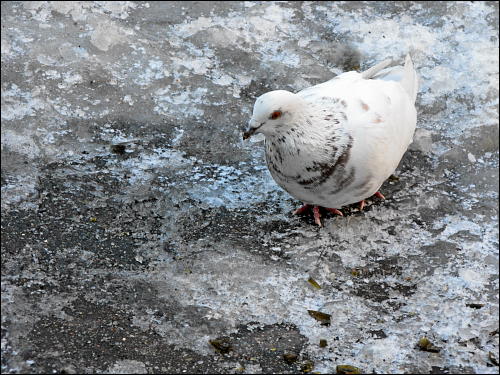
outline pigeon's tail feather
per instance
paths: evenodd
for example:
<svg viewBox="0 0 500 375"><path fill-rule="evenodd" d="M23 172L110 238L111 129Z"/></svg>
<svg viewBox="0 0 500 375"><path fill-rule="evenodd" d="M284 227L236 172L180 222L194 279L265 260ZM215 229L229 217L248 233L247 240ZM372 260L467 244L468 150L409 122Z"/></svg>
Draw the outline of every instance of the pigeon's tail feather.
<svg viewBox="0 0 500 375"><path fill-rule="evenodd" d="M401 81L401 84L405 89L414 103L415 102L418 90L418 77L416 72L413 66L413 63L409 54L406 57L404 68L404 72L403 77Z"/></svg>
<svg viewBox="0 0 500 375"><path fill-rule="evenodd" d="M367 79L373 78L376 74L386 67L391 64L392 60L388 59L387 59L361 73L362 74L362 78Z"/></svg>
<svg viewBox="0 0 500 375"><path fill-rule="evenodd" d="M405 66L396 66L388 68L381 70L371 77L374 79L379 79L389 81L396 81L400 83L411 98L413 102L415 102L418 89L418 78L411 59L410 55L406 55Z"/></svg>

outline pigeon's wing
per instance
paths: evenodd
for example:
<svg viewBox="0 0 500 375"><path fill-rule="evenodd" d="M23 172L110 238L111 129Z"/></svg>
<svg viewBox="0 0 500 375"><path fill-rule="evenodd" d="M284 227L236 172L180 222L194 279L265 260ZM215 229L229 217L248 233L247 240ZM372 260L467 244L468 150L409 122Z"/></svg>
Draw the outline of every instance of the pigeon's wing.
<svg viewBox="0 0 500 375"><path fill-rule="evenodd" d="M329 89L332 89L339 84L343 84L352 80L367 79L371 78L378 73L391 64L392 60L385 60L361 73L353 71L343 73L326 82L307 88L301 91L297 94L303 97L314 97L323 95L323 93L327 95Z"/></svg>
<svg viewBox="0 0 500 375"><path fill-rule="evenodd" d="M393 62L391 61L393 60L387 59L361 73L362 78L365 79L370 79L372 78L381 71Z"/></svg>
<svg viewBox="0 0 500 375"><path fill-rule="evenodd" d="M404 66L397 66L383 69L376 73L370 78L374 79L399 82L404 88L410 97L415 102L418 89L418 78L412 62L411 57L407 54Z"/></svg>
<svg viewBox="0 0 500 375"><path fill-rule="evenodd" d="M297 93L300 96L308 101L316 101L324 96L329 97L337 93L339 87L343 86L346 82L355 81L361 79L361 73L356 72L352 71L341 74L328 81L307 88Z"/></svg>
<svg viewBox="0 0 500 375"><path fill-rule="evenodd" d="M304 98L317 99L323 96L331 96L347 88L351 82L370 79L379 80L399 82L404 88L414 103L418 89L418 79L410 55L406 55L405 66L386 67L392 63L392 60L385 60L361 73L354 71L343 73L326 82L307 88L297 93L300 96Z"/></svg>
<svg viewBox="0 0 500 375"><path fill-rule="evenodd" d="M411 60L408 56L404 67L386 68L387 62L380 63L362 73L350 72L339 75L334 79L297 93L313 105L317 105L322 109L326 109L340 114L339 118L344 118L340 125L347 130L353 139L352 159L353 165L368 165L370 170L375 171L386 178L393 172L412 140L416 124L416 112L414 104L417 87L417 78Z"/></svg>

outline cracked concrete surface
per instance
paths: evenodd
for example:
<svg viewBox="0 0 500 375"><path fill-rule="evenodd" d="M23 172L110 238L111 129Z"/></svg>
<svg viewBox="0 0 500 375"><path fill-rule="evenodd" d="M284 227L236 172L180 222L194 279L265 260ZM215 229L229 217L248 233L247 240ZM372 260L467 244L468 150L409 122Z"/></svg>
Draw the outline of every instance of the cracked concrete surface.
<svg viewBox="0 0 500 375"><path fill-rule="evenodd" d="M253 373L336 372L336 365L353 365L365 372L448 373L498 373L498 189L498 4L493 2L112 2L32 2L1 3L2 233L2 373ZM273 89L298 90L326 80L345 70L363 69L388 57L400 62L409 51L420 75L417 130L414 142L394 175L381 189L387 201L373 200L362 214L353 207L344 208L345 217L326 216L324 229L313 226L312 218L290 215L299 203L275 186L265 166L262 143L240 140L256 96ZM440 349L437 353L419 350L416 343L424 336ZM322 324L307 313L312 309L331 315L330 324ZM320 290L307 281L310 277L320 285ZM222 343L218 351L209 341Z"/></svg>

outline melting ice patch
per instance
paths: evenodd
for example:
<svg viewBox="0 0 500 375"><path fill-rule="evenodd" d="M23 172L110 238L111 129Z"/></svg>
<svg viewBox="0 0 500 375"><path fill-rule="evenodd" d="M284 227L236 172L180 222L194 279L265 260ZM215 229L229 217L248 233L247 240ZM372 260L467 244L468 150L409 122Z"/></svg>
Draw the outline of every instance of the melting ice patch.
<svg viewBox="0 0 500 375"><path fill-rule="evenodd" d="M211 18L205 17L200 17L195 20L184 21L183 23L173 26L172 30L175 34L180 35L185 38L187 38L195 34L200 31L204 31L208 29L213 26L213 22Z"/></svg>
<svg viewBox="0 0 500 375"><path fill-rule="evenodd" d="M206 74L213 65L214 64L212 56L199 56L191 57L186 54L182 53L178 53L171 58L170 73L174 78L178 78L182 76L189 76L193 73L195 74L202 75ZM180 70L183 66L187 71L181 73Z"/></svg>
<svg viewBox="0 0 500 375"><path fill-rule="evenodd" d="M485 285L488 281L488 274L481 272L482 270L478 272L468 268L463 268L458 271L458 273L462 281L464 282L465 286L471 289L475 289L482 290Z"/></svg>
<svg viewBox="0 0 500 375"><path fill-rule="evenodd" d="M442 231L438 239L447 239L454 234L460 231L467 231L473 234L481 236L481 227L477 224L461 216L451 216L449 215L436 222L434 222L433 227L435 229L441 228L445 228L443 232Z"/></svg>
<svg viewBox="0 0 500 375"><path fill-rule="evenodd" d="M198 167L194 167L192 179L196 182L191 187L187 189L187 193L194 199L201 201L207 208L212 207L225 207L229 209L245 208L258 203L267 202L279 202L282 192L273 180L265 166L258 166L254 167L252 173L244 172L241 170L230 166L214 165L210 165L202 169Z"/></svg>
<svg viewBox="0 0 500 375"><path fill-rule="evenodd" d="M175 127L176 136L172 139L172 145L177 145L182 138L184 134L184 129L177 127Z"/></svg>
<svg viewBox="0 0 500 375"><path fill-rule="evenodd" d="M163 64L161 60L154 59L149 61L148 66L145 68L139 67L137 63L134 65L144 71L138 75L136 79L133 79L135 83L141 86L146 86L150 85L153 80L157 80L161 79L165 76Z"/></svg>
<svg viewBox="0 0 500 375"><path fill-rule="evenodd" d="M65 72L63 75L64 80L58 84L58 88L63 89L67 89L83 81L83 79L81 75L77 73Z"/></svg>
<svg viewBox="0 0 500 375"><path fill-rule="evenodd" d="M123 27L112 21L103 17L95 17L90 20L89 24L91 24L94 28L91 34L90 41L94 46L102 51L107 51L115 45L122 43L126 43L128 41L128 37L134 34L133 30Z"/></svg>
<svg viewBox="0 0 500 375"><path fill-rule="evenodd" d="M36 141L30 136L24 135L10 129L6 129L2 128L1 138L2 150L4 146L16 151L29 157L33 159L37 157L40 153L40 148ZM3 110L2 113L3 116Z"/></svg>
<svg viewBox="0 0 500 375"><path fill-rule="evenodd" d="M2 92L2 107L1 116L3 120L19 120L27 116L34 116L38 110L43 109L45 106L43 101L35 96L40 93L34 90L33 92L23 91L15 84L11 84L11 88Z"/></svg>
<svg viewBox="0 0 500 375"><path fill-rule="evenodd" d="M130 1L102 1L97 3L101 7L102 7L105 14L110 14L111 17L122 19L122 20L128 18L129 14L129 9L134 9L139 5L135 3ZM149 4L144 4L142 5L149 8Z"/></svg>
<svg viewBox="0 0 500 375"><path fill-rule="evenodd" d="M184 170L190 168L193 160L185 157L184 153L173 149L153 149L151 153L143 153L134 158L129 158L120 162L120 167L129 172L130 174L128 181L131 185L140 184L149 181L157 175L161 171L172 170L173 173L177 173L175 171L180 169ZM121 171L117 173L121 175Z"/></svg>
<svg viewBox="0 0 500 375"><path fill-rule="evenodd" d="M263 49L263 54L269 55L267 60L281 63L290 67L298 67L301 61L300 56L295 53L291 51L284 51L278 52L274 51L274 47L270 46Z"/></svg>
<svg viewBox="0 0 500 375"><path fill-rule="evenodd" d="M32 18L36 20L44 23L48 21L48 19L52 17L51 10L51 6L49 2L37 1L29 1L22 3L24 8L31 13ZM64 3L66 2L61 2Z"/></svg>
<svg viewBox="0 0 500 375"><path fill-rule="evenodd" d="M164 189L175 186L187 197L200 202L201 206L206 208L223 207L230 209L245 209L253 205L264 202L281 206L283 212L288 212L291 208L287 206L287 200L282 198L286 195L276 184L269 173L266 166L256 166L249 170L217 164L208 164L193 157L187 157L183 152L173 149L153 149L146 153L142 152L136 157L131 157L121 162L120 170L125 169L130 172L129 184L135 184L150 180L154 176L158 176L159 180L164 182ZM102 132L102 139L115 143L131 141L123 134L105 125ZM172 141L172 145L177 144L185 131L179 130ZM168 175L176 175L174 180L163 177ZM242 162L241 168L247 163Z"/></svg>
<svg viewBox="0 0 500 375"><path fill-rule="evenodd" d="M43 72L44 76L48 79L57 79L61 78L61 76L59 72L55 70L47 70Z"/></svg>
<svg viewBox="0 0 500 375"><path fill-rule="evenodd" d="M197 88L191 91L188 85L183 92L179 93L175 90L171 90L170 86L167 87L160 89L155 92L154 100L156 104L154 108L154 111L161 115L182 113L186 116L202 116L205 112L201 109L197 108L195 104L203 104L205 95L209 91L205 88ZM177 95L173 95L174 91Z"/></svg>
<svg viewBox="0 0 500 375"><path fill-rule="evenodd" d="M131 106L133 106L134 102L134 101L130 95L125 95L122 100L126 103L130 105Z"/></svg>
<svg viewBox="0 0 500 375"><path fill-rule="evenodd" d="M257 50L263 61L276 61L292 67L298 66L300 62L300 56L294 51L286 47L287 39L283 36L292 34L299 35L300 26L289 21L296 11L271 3L264 7L250 7L249 13L244 15L234 12L225 17L201 17L174 26L170 31L171 41L177 45L184 44L186 39L201 31L208 33L215 42L225 47L229 44L236 45L243 50L248 50L248 43L253 45L257 42Z"/></svg>

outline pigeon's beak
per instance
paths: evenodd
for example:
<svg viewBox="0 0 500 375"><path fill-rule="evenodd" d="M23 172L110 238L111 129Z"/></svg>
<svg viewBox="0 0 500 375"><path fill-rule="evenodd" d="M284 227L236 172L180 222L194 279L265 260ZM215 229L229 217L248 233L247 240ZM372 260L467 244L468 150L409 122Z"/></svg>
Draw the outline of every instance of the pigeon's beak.
<svg viewBox="0 0 500 375"><path fill-rule="evenodd" d="M249 138L254 134L257 129L258 128L251 128L249 127L243 134L243 140L245 140Z"/></svg>
<svg viewBox="0 0 500 375"><path fill-rule="evenodd" d="M243 140L245 140L251 137L263 124L259 124L252 120L250 120L249 125L247 129L243 134Z"/></svg>

